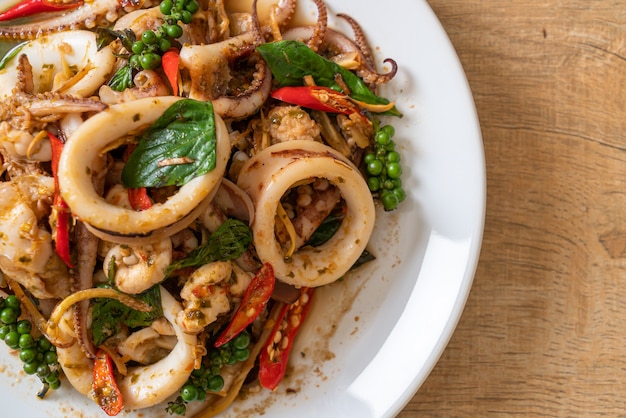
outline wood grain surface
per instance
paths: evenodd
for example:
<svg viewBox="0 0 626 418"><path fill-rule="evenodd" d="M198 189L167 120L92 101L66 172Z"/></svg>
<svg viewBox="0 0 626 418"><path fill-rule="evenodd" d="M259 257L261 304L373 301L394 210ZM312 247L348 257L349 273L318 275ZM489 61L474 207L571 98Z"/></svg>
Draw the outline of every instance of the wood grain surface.
<svg viewBox="0 0 626 418"><path fill-rule="evenodd" d="M578 1L466 0L428 0L451 39L466 72L475 99L484 139L488 187L484 242L472 291L457 329L435 369L399 417L570 416L626 416L626 117L626 2L620 1L582 0Z"/></svg>

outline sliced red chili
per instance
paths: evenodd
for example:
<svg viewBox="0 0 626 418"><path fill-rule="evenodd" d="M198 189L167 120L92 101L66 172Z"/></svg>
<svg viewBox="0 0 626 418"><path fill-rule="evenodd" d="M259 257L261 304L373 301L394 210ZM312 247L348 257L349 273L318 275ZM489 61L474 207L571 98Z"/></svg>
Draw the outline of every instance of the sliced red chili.
<svg viewBox="0 0 626 418"><path fill-rule="evenodd" d="M51 2L46 0L26 0L16 5L2 13L0 13L0 21L5 21L32 16L36 14L50 12L56 12L76 8L82 5L83 1L68 4Z"/></svg>
<svg viewBox="0 0 626 418"><path fill-rule="evenodd" d="M271 296L274 288L275 278L273 269L270 263L264 263L251 281L244 295L240 305L226 328L220 335L214 344L215 348L225 344L236 336L255 320L265 307Z"/></svg>
<svg viewBox="0 0 626 418"><path fill-rule="evenodd" d="M112 360L110 356L100 348L96 354L94 362L93 377L93 384L92 386L94 399L107 415L112 416L116 416L123 408L123 399L114 377Z"/></svg>
<svg viewBox="0 0 626 418"><path fill-rule="evenodd" d="M52 133L48 132L48 136L50 141L52 154L51 165L52 172L54 179L55 189L53 201L53 207L57 215L55 237L55 252L68 267L73 268L74 266L71 261L70 250L70 240L69 235L71 214L68 206L60 195L60 193L57 174L60 156L63 149L64 143Z"/></svg>
<svg viewBox="0 0 626 418"><path fill-rule="evenodd" d="M276 99L289 103L312 109L333 113L351 114L352 113L360 113L359 107L350 100L349 96L326 87L320 86L286 86L278 89L272 92L271 96Z"/></svg>
<svg viewBox="0 0 626 418"><path fill-rule="evenodd" d="M311 302L315 288L302 288L300 297L296 302L284 306L268 340L261 352L259 362L259 380L262 387L272 390L276 389L284 377L287 367L289 356L297 333L305 319L311 306Z"/></svg>
<svg viewBox="0 0 626 418"><path fill-rule="evenodd" d="M174 48L171 48L163 54L162 59L162 67L165 74L171 86L174 97L178 95L178 87L179 67L180 57L178 49Z"/></svg>

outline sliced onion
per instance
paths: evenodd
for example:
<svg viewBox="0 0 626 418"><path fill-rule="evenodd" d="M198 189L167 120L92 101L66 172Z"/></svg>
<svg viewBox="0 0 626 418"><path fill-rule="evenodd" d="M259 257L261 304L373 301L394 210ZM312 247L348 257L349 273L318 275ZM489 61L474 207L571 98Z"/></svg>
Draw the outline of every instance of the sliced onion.
<svg viewBox="0 0 626 418"><path fill-rule="evenodd" d="M315 287L331 283L344 275L357 260L367 245L373 230L375 219L375 208L368 186L357 168L346 158L330 147L314 141L296 140L273 145L258 153L245 163L238 178L238 185L250 195L255 205L255 216L252 228L255 247L261 262L271 262L278 279L294 286ZM281 197L298 182L315 177L324 178L339 189L347 205L347 213L338 230L331 239L322 245L314 248L305 246L297 251L290 257L286 257L275 235L276 216Z"/></svg>
<svg viewBox="0 0 626 418"><path fill-rule="evenodd" d="M58 177L62 195L74 215L90 226L91 232L100 237L115 242L122 243L137 242L136 237L141 242L153 242L158 241L183 229L196 219L203 210L202 204L208 205L207 200L219 185L230 156L230 142L227 129L221 117L215 113L216 135L216 165L213 170L188 182L164 203L158 203L143 211L136 211L110 204L94 190L91 174L94 170L94 162L104 149L119 138L130 133L140 132L154 122L170 106L181 97L167 97L147 98L111 106L106 110L90 118L78 128L66 143L60 159Z"/></svg>

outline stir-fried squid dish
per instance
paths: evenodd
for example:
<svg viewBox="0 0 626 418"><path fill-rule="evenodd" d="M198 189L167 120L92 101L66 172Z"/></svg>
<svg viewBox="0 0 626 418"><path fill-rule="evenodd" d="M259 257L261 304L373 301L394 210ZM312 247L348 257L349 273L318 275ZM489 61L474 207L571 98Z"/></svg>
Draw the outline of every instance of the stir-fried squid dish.
<svg viewBox="0 0 626 418"><path fill-rule="evenodd" d="M22 362L25 373L41 380L40 398L66 383L95 402L109 415L161 405L170 414L184 415L193 408L206 418L223 412L246 387L274 391L285 377L291 347L315 297L315 289L344 278L349 271L375 258L367 249L377 214L393 210L405 199L399 153L395 149L393 126L380 121L402 116L393 103L377 94L378 87L394 78L397 63L387 58L388 72L379 72L360 26L349 15L339 15L353 30L347 35L327 26L328 12L322 0L312 0L318 11L317 23L303 27L291 23L297 0L258 5L253 0L247 12L231 10L219 0L24 0L4 2L0 9L0 40L13 46L0 61L0 271L0 337Z"/></svg>

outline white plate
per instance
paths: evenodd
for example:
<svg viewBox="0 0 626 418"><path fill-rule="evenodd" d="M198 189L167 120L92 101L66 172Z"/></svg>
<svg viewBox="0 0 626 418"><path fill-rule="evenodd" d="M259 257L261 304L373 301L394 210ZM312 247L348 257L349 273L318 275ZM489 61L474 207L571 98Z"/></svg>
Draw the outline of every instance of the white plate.
<svg viewBox="0 0 626 418"><path fill-rule="evenodd" d="M395 213L381 213L371 249L379 259L345 280L318 291L309 317L294 347L292 372L275 393L260 393L235 404L223 417L338 417L392 417L398 413L422 384L442 353L459 319L471 286L481 244L485 204L485 168L480 130L468 84L453 48L435 16L424 0L390 0L383 8L355 0L328 0L330 25L350 33L349 26L333 17L342 12L351 15L364 27L380 63L385 57L395 58L400 72L381 94L395 101L405 117L391 120L396 129L395 139L403 155L404 183L409 197ZM19 360L0 346L0 363L3 367L0 383L0 399L5 415L14 414L32 417L105 417L94 404L69 390L69 383L43 401L36 399L37 379L23 375ZM161 407L141 416L166 416ZM304 11L315 17L314 8Z"/></svg>

